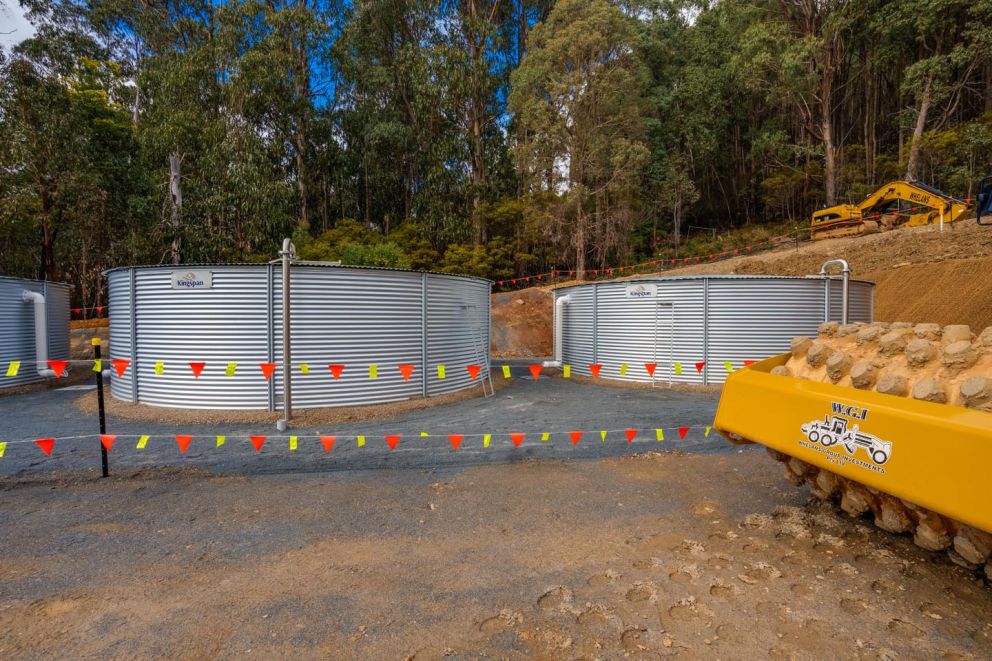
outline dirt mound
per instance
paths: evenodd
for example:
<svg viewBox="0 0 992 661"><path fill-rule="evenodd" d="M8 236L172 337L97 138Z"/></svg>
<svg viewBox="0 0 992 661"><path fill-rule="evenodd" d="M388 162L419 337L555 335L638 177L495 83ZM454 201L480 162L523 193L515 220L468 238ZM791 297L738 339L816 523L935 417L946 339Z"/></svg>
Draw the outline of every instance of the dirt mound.
<svg viewBox="0 0 992 661"><path fill-rule="evenodd" d="M501 358L526 357L543 357L552 355L553 296L549 288L536 287L512 292L497 293L492 295L491 353L495 357Z"/></svg>

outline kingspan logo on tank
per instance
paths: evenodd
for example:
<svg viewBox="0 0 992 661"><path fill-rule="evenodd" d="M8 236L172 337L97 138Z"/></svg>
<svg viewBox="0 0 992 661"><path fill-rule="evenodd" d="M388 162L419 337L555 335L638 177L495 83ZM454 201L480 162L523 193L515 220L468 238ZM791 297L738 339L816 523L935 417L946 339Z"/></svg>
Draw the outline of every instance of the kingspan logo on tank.
<svg viewBox="0 0 992 661"><path fill-rule="evenodd" d="M202 289L207 289L212 287L212 273L209 271L200 271L190 270L192 271L172 272L172 288L181 290Z"/></svg>
<svg viewBox="0 0 992 661"><path fill-rule="evenodd" d="M806 438L799 441L800 445L808 449L823 453L831 463L842 465L852 463L862 468L882 474L886 472L883 467L891 457L893 443L861 430L860 424L867 420L869 412L867 408L849 405L841 402L832 402L831 412L824 416L823 420L813 420L801 426L801 431ZM839 452L840 449L846 450L846 454Z"/></svg>
<svg viewBox="0 0 992 661"><path fill-rule="evenodd" d="M653 298L657 297L657 284L651 283L633 283L627 285L625 292L627 297L632 298Z"/></svg>

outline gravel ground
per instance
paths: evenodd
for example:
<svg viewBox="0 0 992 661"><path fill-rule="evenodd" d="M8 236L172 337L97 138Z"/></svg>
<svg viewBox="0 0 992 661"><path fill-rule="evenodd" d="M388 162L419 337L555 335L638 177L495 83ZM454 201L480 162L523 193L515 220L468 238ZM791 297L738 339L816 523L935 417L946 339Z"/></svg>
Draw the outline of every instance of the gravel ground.
<svg viewBox="0 0 992 661"><path fill-rule="evenodd" d="M716 394L612 388L542 377L539 383L516 379L493 398L468 400L360 426L318 430L343 436L363 433L370 439L364 450L342 440L328 456L312 440L290 454L284 439L269 442L258 455L238 434L274 432L271 426L184 427L112 419L111 432L152 434L147 450L140 452L122 438L111 452L112 478L97 479L97 442L63 442L49 460L32 444L11 446L0 465L0 659L119 658L648 659L992 658L992 602L988 588L971 573L859 520L851 520L789 485L760 447L737 448L700 432L713 416ZM91 433L96 423L73 405L79 391L48 390L1 398L5 433L11 438ZM686 439L658 443L644 433L630 445L618 432L602 443L594 430L692 425ZM589 432L576 448L562 435L545 444L533 435L517 450L501 431L556 431L562 424ZM496 433L489 451L473 436L454 453L443 434L457 430ZM179 455L172 437L177 432L196 436L185 458ZM400 447L390 453L382 435L402 433ZM212 446L216 432L233 438L219 451ZM443 436L421 440L419 430Z"/></svg>

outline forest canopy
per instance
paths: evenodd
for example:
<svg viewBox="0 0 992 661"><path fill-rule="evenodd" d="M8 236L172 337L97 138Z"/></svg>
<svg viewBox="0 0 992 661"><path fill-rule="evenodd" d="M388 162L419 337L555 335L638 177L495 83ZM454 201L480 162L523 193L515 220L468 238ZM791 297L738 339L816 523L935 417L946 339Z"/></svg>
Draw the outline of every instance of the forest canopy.
<svg viewBox="0 0 992 661"><path fill-rule="evenodd" d="M284 236L292 236L303 258L457 272L503 280L549 269L596 269L676 251L691 229L723 231L741 226L806 222L811 211L825 204L857 200L891 178L917 178L961 197L973 197L979 180L992 170L992 0L760 0L612 2L608 0L204 0L21 0L36 34L0 54L0 273L72 281L76 306L103 302L101 270L122 264L263 261L273 258Z"/></svg>

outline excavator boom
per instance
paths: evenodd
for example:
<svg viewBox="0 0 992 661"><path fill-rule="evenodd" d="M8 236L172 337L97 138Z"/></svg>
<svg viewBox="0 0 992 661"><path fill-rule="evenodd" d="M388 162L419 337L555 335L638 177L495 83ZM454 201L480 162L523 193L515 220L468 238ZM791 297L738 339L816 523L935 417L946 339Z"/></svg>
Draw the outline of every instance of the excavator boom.
<svg viewBox="0 0 992 661"><path fill-rule="evenodd" d="M960 219L969 208L966 203L921 182L912 182L899 180L885 184L857 205L843 204L819 210L811 215L811 239L818 239L875 232L900 226L912 227L937 223L949 223Z"/></svg>

